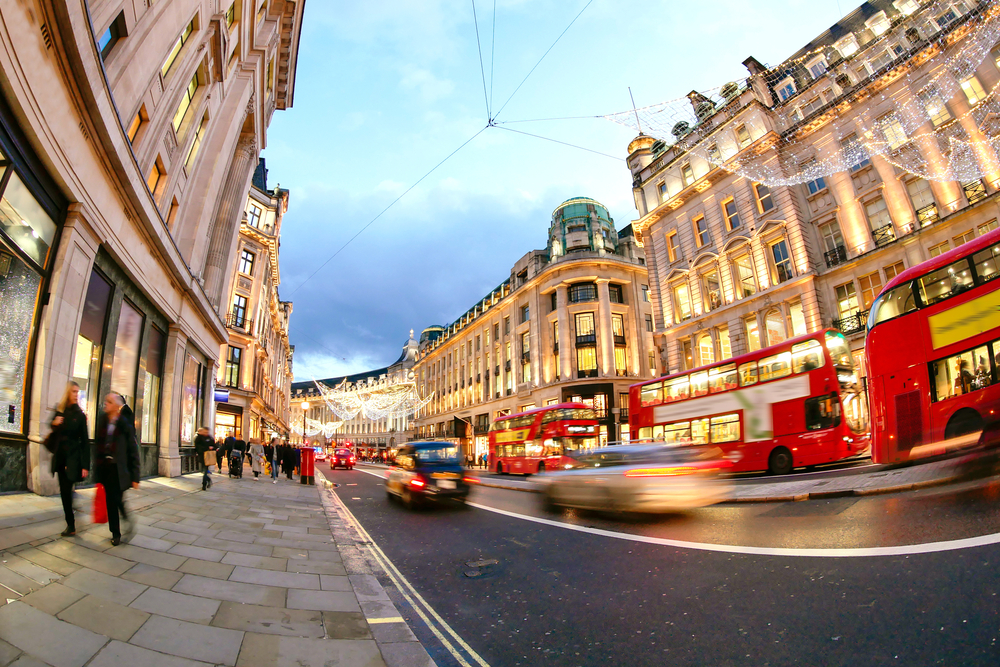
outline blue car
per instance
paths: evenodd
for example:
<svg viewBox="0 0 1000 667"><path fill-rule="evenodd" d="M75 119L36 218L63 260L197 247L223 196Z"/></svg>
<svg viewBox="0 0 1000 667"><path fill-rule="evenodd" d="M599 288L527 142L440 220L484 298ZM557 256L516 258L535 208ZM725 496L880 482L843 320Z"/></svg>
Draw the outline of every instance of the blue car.
<svg viewBox="0 0 1000 667"><path fill-rule="evenodd" d="M409 508L425 502L448 502L464 504L468 497L470 488L464 474L456 445L448 442L412 442L399 447L395 459L395 466L388 471L385 481L386 492L390 501L399 498Z"/></svg>

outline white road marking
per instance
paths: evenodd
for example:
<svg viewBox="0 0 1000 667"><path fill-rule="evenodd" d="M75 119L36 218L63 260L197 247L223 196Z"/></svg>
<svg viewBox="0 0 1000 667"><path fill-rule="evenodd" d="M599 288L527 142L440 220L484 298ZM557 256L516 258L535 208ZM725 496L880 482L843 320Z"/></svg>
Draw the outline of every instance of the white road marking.
<svg viewBox="0 0 1000 667"><path fill-rule="evenodd" d="M531 516L476 503L468 502L469 506L510 517L569 530L622 540L680 548L729 553L770 556L813 557L840 558L911 555L949 551L1000 544L1000 533L996 533L962 539L898 546L846 548L800 548L758 547L697 542L644 536L570 524L561 521ZM378 474L368 473L380 478Z"/></svg>

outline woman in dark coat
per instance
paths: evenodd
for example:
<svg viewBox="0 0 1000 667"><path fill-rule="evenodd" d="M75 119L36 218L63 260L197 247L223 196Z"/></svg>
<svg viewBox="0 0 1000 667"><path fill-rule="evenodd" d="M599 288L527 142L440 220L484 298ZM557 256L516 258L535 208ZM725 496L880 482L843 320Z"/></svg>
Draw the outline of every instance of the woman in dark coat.
<svg viewBox="0 0 1000 667"><path fill-rule="evenodd" d="M56 413L52 422L53 434L56 444L53 454L51 472L58 477L61 498L67 526L61 535L70 536L75 535L75 519L73 507L74 484L88 478L90 463L90 451L87 418L79 404L79 384L70 381L56 409Z"/></svg>

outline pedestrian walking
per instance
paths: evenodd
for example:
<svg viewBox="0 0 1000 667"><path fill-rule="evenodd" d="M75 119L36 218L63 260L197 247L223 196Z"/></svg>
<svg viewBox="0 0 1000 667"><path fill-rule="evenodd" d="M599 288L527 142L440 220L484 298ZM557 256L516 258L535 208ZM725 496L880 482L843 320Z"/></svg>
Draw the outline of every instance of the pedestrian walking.
<svg viewBox="0 0 1000 667"><path fill-rule="evenodd" d="M75 534L75 518L73 506L74 484L88 478L90 463L90 452L87 419L79 404L79 384L69 381L63 396L57 406L55 416L51 424L55 443L51 465L51 472L58 477L60 494L66 522L66 528L61 535L67 537Z"/></svg>
<svg viewBox="0 0 1000 667"><path fill-rule="evenodd" d="M285 446L283 465L283 469L286 475L287 479L291 480L293 475L295 460L295 450L290 444Z"/></svg>
<svg viewBox="0 0 1000 667"><path fill-rule="evenodd" d="M301 468L302 448L297 446L294 450L294 458L295 474L301 474Z"/></svg>
<svg viewBox="0 0 1000 667"><path fill-rule="evenodd" d="M97 482L104 486L109 528L112 534L111 545L120 545L122 538L120 519L127 523L126 536L131 537L135 531L135 524L127 514L124 504L124 491L129 488L138 488L140 477L140 459L134 422L134 415L120 394L110 393L104 398L104 410L98 421L94 443L95 476Z"/></svg>
<svg viewBox="0 0 1000 667"><path fill-rule="evenodd" d="M277 438L273 438L272 441L271 450L269 458L271 462L271 473L272 483L276 484L278 473L278 452L280 447Z"/></svg>
<svg viewBox="0 0 1000 667"><path fill-rule="evenodd" d="M222 462L226 462L228 466L228 459L232 451L236 441L235 437L231 434L224 439L222 451L220 452L221 460L219 469L221 474L221 469Z"/></svg>
<svg viewBox="0 0 1000 667"><path fill-rule="evenodd" d="M258 438L251 438L249 448L249 455L251 459L251 467L254 477L254 481L258 481L260 473L263 471L265 452L263 446Z"/></svg>
<svg viewBox="0 0 1000 667"><path fill-rule="evenodd" d="M209 462L214 457L217 459L215 452L215 441L209 434L209 429L203 425L197 432L194 444L199 461L201 465L203 474L202 483L203 491L212 485L211 475L211 466Z"/></svg>

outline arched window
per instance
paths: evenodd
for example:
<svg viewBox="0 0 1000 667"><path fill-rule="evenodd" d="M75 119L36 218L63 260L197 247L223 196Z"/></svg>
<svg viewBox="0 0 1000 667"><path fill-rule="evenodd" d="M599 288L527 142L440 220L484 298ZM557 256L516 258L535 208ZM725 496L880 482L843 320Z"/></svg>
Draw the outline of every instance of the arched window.
<svg viewBox="0 0 1000 667"><path fill-rule="evenodd" d="M778 310L774 309L767 314L765 322L768 345L774 345L782 342L787 339L786 327L783 314Z"/></svg>
<svg viewBox="0 0 1000 667"><path fill-rule="evenodd" d="M701 335L698 340L698 347L700 359L700 365L707 365L715 362L715 356L714 345L711 336L707 333Z"/></svg>

